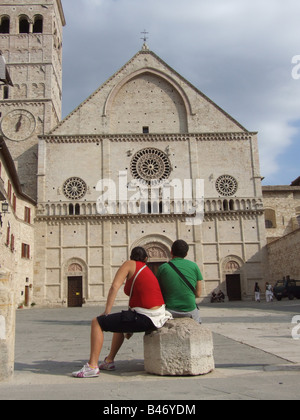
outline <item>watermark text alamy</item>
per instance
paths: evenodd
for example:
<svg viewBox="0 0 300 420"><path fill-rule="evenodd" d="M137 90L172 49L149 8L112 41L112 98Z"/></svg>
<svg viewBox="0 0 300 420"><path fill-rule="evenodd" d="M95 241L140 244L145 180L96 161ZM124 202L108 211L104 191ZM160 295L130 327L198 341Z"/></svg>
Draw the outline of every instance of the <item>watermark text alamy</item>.
<svg viewBox="0 0 300 420"><path fill-rule="evenodd" d="M150 183L140 179L134 179L129 182L127 171L119 171L117 182L108 178L99 180L95 189L101 193L97 200L97 213L102 215L153 214L161 214L165 215L176 214L180 214L186 216L186 225L198 225L202 224L204 217L204 179L174 179L170 181L153 179Z"/></svg>

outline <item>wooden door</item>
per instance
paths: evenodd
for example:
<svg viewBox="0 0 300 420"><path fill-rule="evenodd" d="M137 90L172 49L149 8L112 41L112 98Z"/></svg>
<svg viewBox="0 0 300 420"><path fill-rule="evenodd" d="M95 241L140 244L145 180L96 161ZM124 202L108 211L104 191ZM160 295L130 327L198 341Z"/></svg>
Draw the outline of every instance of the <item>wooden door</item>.
<svg viewBox="0 0 300 420"><path fill-rule="evenodd" d="M25 306L28 307L29 305L30 296L29 291L30 290L29 286L25 286Z"/></svg>
<svg viewBox="0 0 300 420"><path fill-rule="evenodd" d="M78 277L68 277L68 307L82 307L83 300L82 291L82 276Z"/></svg>
<svg viewBox="0 0 300 420"><path fill-rule="evenodd" d="M226 275L226 279L227 293L229 301L237 301L241 300L242 296L241 295L241 282L240 275L238 274L235 274L231 275Z"/></svg>

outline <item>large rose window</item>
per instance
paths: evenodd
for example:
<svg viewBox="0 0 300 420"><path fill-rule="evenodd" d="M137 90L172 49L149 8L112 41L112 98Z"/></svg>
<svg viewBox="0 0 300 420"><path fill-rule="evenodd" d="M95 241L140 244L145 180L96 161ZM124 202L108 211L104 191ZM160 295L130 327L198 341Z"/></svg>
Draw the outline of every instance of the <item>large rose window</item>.
<svg viewBox="0 0 300 420"><path fill-rule="evenodd" d="M165 153L158 149L152 148L149 148L141 150L135 154L131 162L131 172L134 178L145 181L149 184L157 184L169 178L171 171L171 165L170 161L168 157Z"/></svg>

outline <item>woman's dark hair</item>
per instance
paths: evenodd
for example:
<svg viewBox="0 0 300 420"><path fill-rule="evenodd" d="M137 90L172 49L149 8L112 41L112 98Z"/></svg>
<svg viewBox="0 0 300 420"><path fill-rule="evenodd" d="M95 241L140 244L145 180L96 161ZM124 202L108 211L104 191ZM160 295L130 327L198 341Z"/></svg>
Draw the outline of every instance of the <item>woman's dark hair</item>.
<svg viewBox="0 0 300 420"><path fill-rule="evenodd" d="M189 246L188 245L185 241L181 240L178 240L174 242L172 246L172 253L174 257L176 257L185 258L187 255L189 250Z"/></svg>
<svg viewBox="0 0 300 420"><path fill-rule="evenodd" d="M134 261L146 262L145 261L148 256L147 253L144 248L140 247L136 247L132 250L131 254L130 259Z"/></svg>

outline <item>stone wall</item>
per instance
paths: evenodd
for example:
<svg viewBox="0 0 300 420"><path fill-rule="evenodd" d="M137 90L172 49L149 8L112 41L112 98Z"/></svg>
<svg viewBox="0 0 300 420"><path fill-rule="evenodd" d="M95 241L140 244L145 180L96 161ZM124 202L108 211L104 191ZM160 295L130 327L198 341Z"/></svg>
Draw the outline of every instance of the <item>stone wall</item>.
<svg viewBox="0 0 300 420"><path fill-rule="evenodd" d="M300 261L299 257L300 253L300 229L295 231L271 243L267 246L269 260L269 282L274 285L276 281L281 279L286 276L289 276L293 279L300 279Z"/></svg>
<svg viewBox="0 0 300 420"><path fill-rule="evenodd" d="M12 168L13 163L4 152L6 145L2 143L0 153L0 185L3 192L3 198L9 205L9 209L8 213L2 215L2 226L0 226L0 269L12 274L12 285L16 298L16 306L25 303L26 291L29 295L27 303L32 302L33 266L34 250L34 230L35 206L34 202L24 195L20 189L19 181L16 180L16 176L15 169ZM1 210L1 200L0 205Z"/></svg>
<svg viewBox="0 0 300 420"><path fill-rule="evenodd" d="M13 375L14 367L14 357L15 335L15 309L14 294L9 273L2 270L0 272L0 381L7 380Z"/></svg>
<svg viewBox="0 0 300 420"><path fill-rule="evenodd" d="M263 196L264 206L266 210L266 219L272 223L267 228L266 233L268 243L280 238L283 236L287 235L295 230L299 227L299 223L296 217L299 215L300 203L300 187L296 186L281 186L263 186Z"/></svg>

